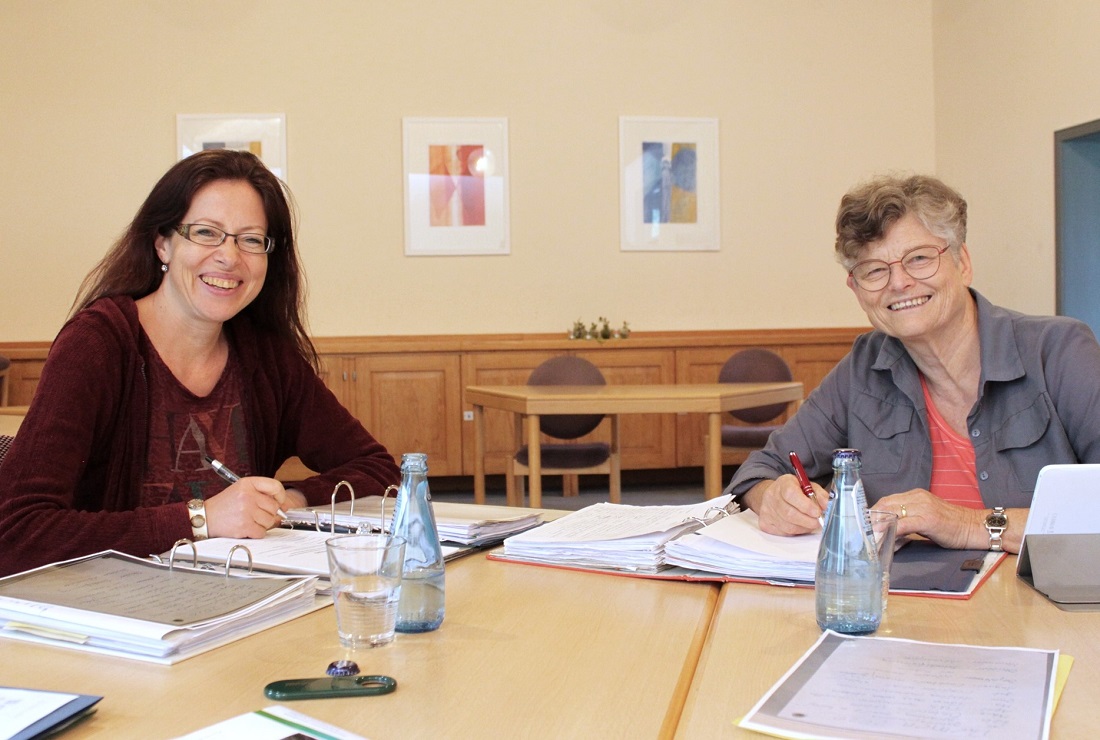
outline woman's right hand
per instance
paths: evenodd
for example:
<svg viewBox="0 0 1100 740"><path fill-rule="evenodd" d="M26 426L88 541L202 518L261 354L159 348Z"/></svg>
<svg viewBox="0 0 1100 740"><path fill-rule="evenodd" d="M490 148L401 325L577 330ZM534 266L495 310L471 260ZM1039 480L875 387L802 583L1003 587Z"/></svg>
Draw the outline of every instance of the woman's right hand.
<svg viewBox="0 0 1100 740"><path fill-rule="evenodd" d="M211 537L249 538L256 539L263 538L268 530L279 524L282 520L279 511L287 499L286 491L278 480L258 476L242 478L214 496L206 499L205 503L208 532Z"/></svg>
<svg viewBox="0 0 1100 740"><path fill-rule="evenodd" d="M812 498L806 495L794 475L788 474L773 480L761 481L743 495L743 504L757 513L761 531L771 534L790 536L804 534L819 530L821 526L819 520L823 515L828 502L828 492L815 483L811 484L816 495Z"/></svg>

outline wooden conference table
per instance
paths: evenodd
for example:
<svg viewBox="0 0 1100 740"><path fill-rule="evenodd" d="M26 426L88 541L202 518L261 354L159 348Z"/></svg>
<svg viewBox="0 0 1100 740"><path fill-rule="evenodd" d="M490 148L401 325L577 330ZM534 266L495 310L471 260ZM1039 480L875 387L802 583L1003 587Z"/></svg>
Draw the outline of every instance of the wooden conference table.
<svg viewBox="0 0 1100 740"><path fill-rule="evenodd" d="M6 640L0 641L0 685L103 695L97 714L66 732L64 738L172 738L275 703L263 696L263 686L278 679L320 676L331 661L351 657L368 673L392 674L398 682L397 692L386 696L285 703L308 715L371 738L691 738L761 737L733 726L817 639L813 589L737 584L722 585L658 581L490 561L476 553L447 565L447 615L440 630L424 634L400 634L394 643L375 650L347 651L339 646L332 609L326 608L170 667ZM1053 738L1090 737L1095 730L1095 691L1100 682L1100 612L1063 612L1015 578L1015 557L1009 557L969 601L893 595L880 636L947 642L1058 649L1076 659L1053 723Z"/></svg>
<svg viewBox="0 0 1100 740"><path fill-rule="evenodd" d="M273 680L321 676L331 660L353 657L365 672L395 676L399 689L388 696L287 702L294 709L370 738L558 738L562 737L709 738L751 735L733 726L818 638L812 589L742 584L710 584L647 580L489 561L479 553L447 564L447 614L441 630L423 635L399 635L392 645L375 650L347 651L339 646L331 607L168 667L7 640L0 641L0 685L104 695L95 715L66 732L64 738L171 738L274 703L263 696L263 687ZM1057 648L1076 659L1051 727L1054 739L1093 735L1095 687L1100 684L1100 613L1063 613L1015 577L1015 558L1010 556L969 601L892 596L881 635L943 642Z"/></svg>
<svg viewBox="0 0 1100 740"><path fill-rule="evenodd" d="M522 442L520 431L523 417L527 418L527 443L529 450L529 475L530 507L541 507L541 465L539 416L556 414L603 414L613 416L632 413L708 413L708 445L705 462L705 492L708 499L721 494L721 432L722 414L734 410L778 403L802 401L803 385L798 382L761 383L666 384L585 386L470 386L466 388L466 400L474 406L475 440L474 498L477 503L485 503L485 445L484 408L493 408L515 413L517 449ZM619 445L618 434L612 434L612 444Z"/></svg>
<svg viewBox="0 0 1100 740"><path fill-rule="evenodd" d="M1096 735L1095 699L1100 680L1100 612L1063 612L1015 576L1017 557L1009 556L969 600L890 595L884 623L875 635L941 643L1057 649L1075 660L1051 723L1052 738L1082 738ZM677 729L676 738L763 737L734 726L817 640L821 633L814 619L814 593L812 589L732 584L723 587L712 625ZM844 687L838 687L837 698L841 701Z"/></svg>

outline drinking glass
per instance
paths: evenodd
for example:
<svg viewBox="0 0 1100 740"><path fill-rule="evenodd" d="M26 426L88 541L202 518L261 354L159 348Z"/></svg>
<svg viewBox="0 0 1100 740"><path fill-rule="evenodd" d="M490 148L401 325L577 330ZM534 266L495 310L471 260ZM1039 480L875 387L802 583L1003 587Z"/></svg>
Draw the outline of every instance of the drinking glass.
<svg viewBox="0 0 1100 740"><path fill-rule="evenodd" d="M326 544L339 638L342 645L351 649L383 646L394 640L397 608L400 595L405 545L404 538L378 534L348 534L327 539Z"/></svg>

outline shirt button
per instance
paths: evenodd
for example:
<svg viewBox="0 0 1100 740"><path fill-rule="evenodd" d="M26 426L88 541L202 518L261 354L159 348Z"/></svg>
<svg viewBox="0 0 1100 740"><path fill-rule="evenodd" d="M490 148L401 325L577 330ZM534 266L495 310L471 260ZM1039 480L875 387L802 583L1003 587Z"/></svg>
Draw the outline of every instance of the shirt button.
<svg viewBox="0 0 1100 740"><path fill-rule="evenodd" d="M989 475L987 471L982 471L979 475L980 480L984 481L989 479Z"/></svg>
<svg viewBox="0 0 1100 740"><path fill-rule="evenodd" d="M981 433L979 429L974 429L971 431L971 435L974 439L975 438L979 437Z"/></svg>

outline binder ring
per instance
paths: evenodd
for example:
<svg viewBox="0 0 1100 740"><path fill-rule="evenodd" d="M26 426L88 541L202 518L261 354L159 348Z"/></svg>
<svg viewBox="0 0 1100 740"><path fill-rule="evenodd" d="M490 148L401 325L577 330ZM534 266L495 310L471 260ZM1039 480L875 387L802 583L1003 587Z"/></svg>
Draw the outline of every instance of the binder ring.
<svg viewBox="0 0 1100 740"><path fill-rule="evenodd" d="M197 551L194 542L189 539L184 538L176 541L173 545L170 552L168 565L170 571L174 569L174 559L176 554L177 548L183 545L187 545L192 549L193 559L193 565L192 567L197 569L199 567Z"/></svg>
<svg viewBox="0 0 1100 740"><path fill-rule="evenodd" d="M225 563L225 570L224 575L227 580L229 576L234 553L239 550L243 550L248 559L248 574L252 575L253 567L253 559L252 554L248 547L242 544L236 544L229 551Z"/></svg>
<svg viewBox="0 0 1100 740"><path fill-rule="evenodd" d="M336 519L336 499L341 487L346 486L349 492L350 498L350 502L349 517L354 516L355 494L352 486L347 480L341 480L335 487L330 500L330 534L335 535ZM321 531L319 522L315 511L315 519L317 531Z"/></svg>
<svg viewBox="0 0 1100 740"><path fill-rule="evenodd" d="M384 491L381 497L380 529L380 533L385 534L386 532L385 513L385 503L387 496L391 490L395 492L395 499L399 489L397 485L390 484Z"/></svg>

